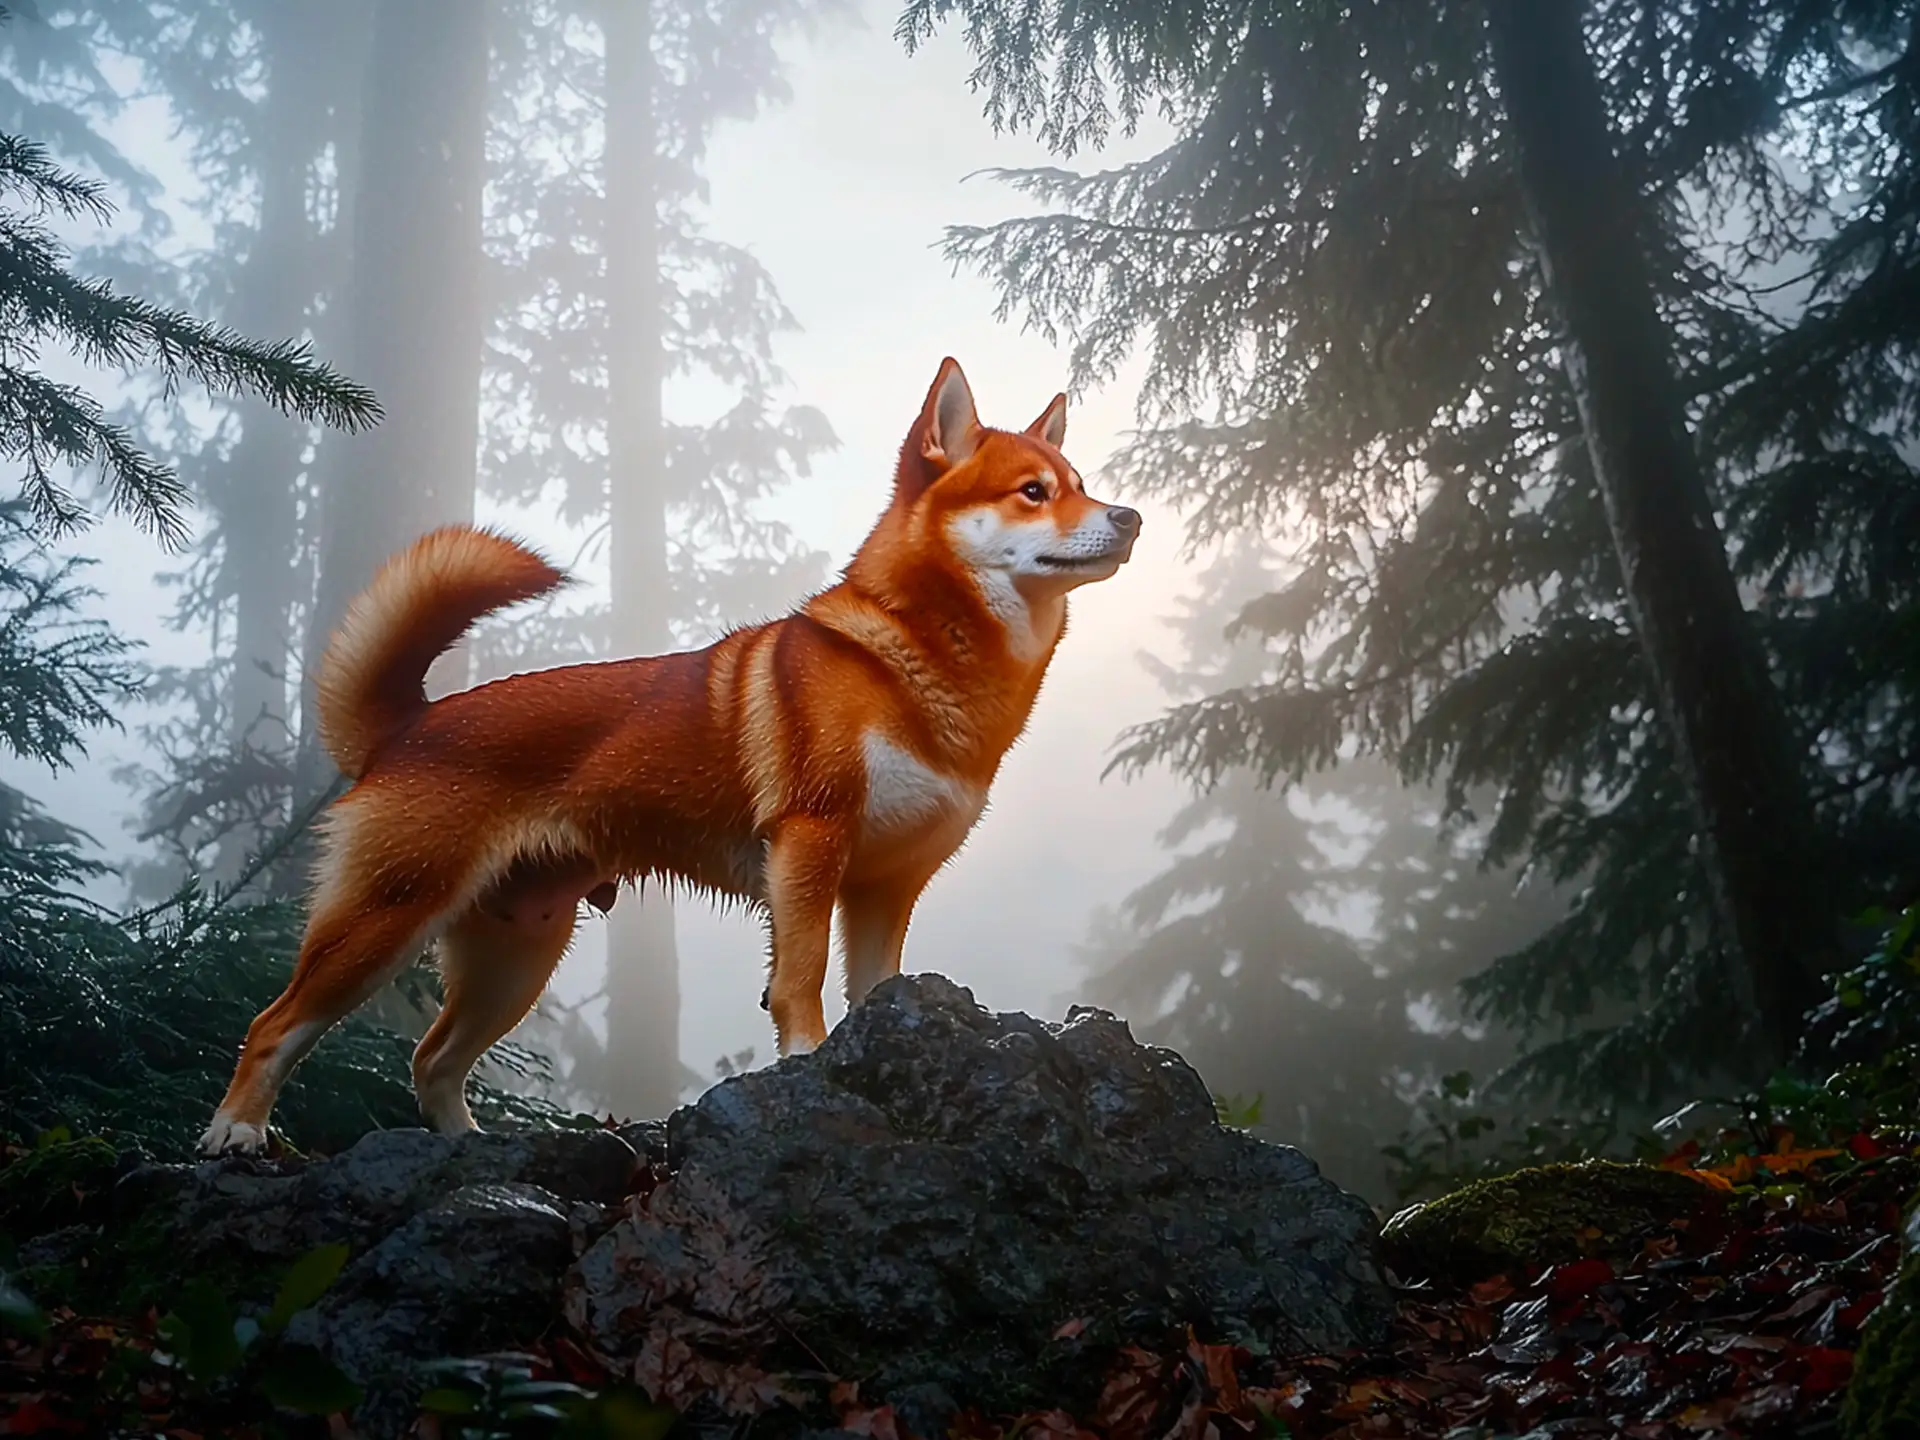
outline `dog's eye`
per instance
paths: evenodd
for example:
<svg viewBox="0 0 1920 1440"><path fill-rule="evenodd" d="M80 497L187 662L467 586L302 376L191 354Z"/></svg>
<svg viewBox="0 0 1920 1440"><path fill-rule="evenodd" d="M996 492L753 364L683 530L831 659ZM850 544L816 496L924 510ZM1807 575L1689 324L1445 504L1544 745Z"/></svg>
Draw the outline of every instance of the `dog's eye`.
<svg viewBox="0 0 1920 1440"><path fill-rule="evenodd" d="M1019 492L1026 499L1036 504L1043 503L1048 497L1048 493L1044 483L1038 480L1030 480L1021 486Z"/></svg>

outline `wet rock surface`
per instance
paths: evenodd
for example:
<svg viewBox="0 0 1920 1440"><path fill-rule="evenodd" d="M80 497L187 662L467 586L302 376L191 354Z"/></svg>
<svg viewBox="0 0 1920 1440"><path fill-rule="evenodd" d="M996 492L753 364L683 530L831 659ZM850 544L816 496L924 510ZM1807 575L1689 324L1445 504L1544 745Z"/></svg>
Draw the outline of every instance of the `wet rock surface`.
<svg viewBox="0 0 1920 1440"><path fill-rule="evenodd" d="M804 1399L830 1379L858 1380L865 1404L890 1403L913 1432L934 1435L956 1408L1064 1404L1103 1373L1120 1343L1185 1333L1278 1353L1334 1350L1378 1340L1391 1314L1369 1207L1326 1181L1302 1154L1219 1126L1202 1080L1173 1053L1139 1045L1114 1017L1079 1009L1059 1025L982 1010L967 991L934 974L886 983L813 1054L726 1081L663 1124L447 1139L420 1131L377 1132L330 1159L143 1164L120 1175L85 1219L98 1237L96 1275L161 1302L183 1277L212 1278L241 1304L265 1304L288 1265L321 1244L348 1245L346 1269L286 1337L318 1348L364 1388L363 1433L402 1433L428 1359L485 1353L567 1334L608 1368L671 1402L745 1414ZM70 1251L64 1230L46 1236L49 1259Z"/></svg>
<svg viewBox="0 0 1920 1440"><path fill-rule="evenodd" d="M798 1348L835 1373L866 1377L863 1394L938 1411L944 1405L1018 1406L1077 1383L1056 1333L1069 1324L1110 1340L1192 1326L1206 1336L1279 1352L1339 1349L1378 1338L1391 1308L1373 1253L1375 1222L1366 1204L1331 1185L1300 1153L1221 1127L1201 1078L1174 1053L1139 1045L1116 1018L1078 1009L1061 1025L983 1011L965 990L933 974L889 980L810 1057L726 1082L674 1117L667 1136L671 1176L581 1257L568 1280L567 1318L603 1352L631 1355L656 1391L699 1388L741 1357Z"/></svg>

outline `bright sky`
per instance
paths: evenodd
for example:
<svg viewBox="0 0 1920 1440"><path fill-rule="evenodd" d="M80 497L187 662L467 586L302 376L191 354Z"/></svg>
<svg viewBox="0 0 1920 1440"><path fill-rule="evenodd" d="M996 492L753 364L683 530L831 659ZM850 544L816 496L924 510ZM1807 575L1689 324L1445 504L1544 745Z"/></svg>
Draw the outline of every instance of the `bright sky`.
<svg viewBox="0 0 1920 1440"><path fill-rule="evenodd" d="M1067 381L1065 357L1039 338L994 321L991 285L967 272L956 276L936 248L943 226L1018 213L1019 197L973 170L1048 161L1033 140L994 135L965 83L971 62L954 32L909 59L893 39L894 0L866 0L864 25L789 44L793 103L721 136L713 154L711 233L756 252L805 330L779 347L795 400L820 406L844 443L777 506L806 539L843 564L883 504L896 448L944 354L961 360L987 422L1023 427ZM1110 744L1122 726L1158 712L1163 699L1135 659L1142 647L1165 647L1168 634L1153 622L1185 586L1175 516L1136 497L1101 490L1099 469L1132 421L1133 377L1072 402L1067 450L1099 494L1143 508L1146 526L1132 564L1111 582L1081 591L1029 734L1001 772L990 810L964 852L927 892L907 946L907 969L936 969L971 987L985 1004L1057 1017L1076 983L1068 954L1096 904L1113 902L1155 869L1154 831L1175 805L1179 791L1164 775L1129 783L1099 778ZM684 1058L704 1073L717 1057L752 1046L761 1062L771 1054L771 1030L757 1003L764 969L758 926L689 903L681 908ZM171 634L160 623L173 598L151 580L162 560L151 542L109 522L85 537L114 622L152 645L149 660L194 662L204 643ZM51 780L6 765L3 772L123 854L127 793L110 779L112 765L137 753L129 737L104 739L82 771ZM578 995L598 985L604 922L593 922L562 969L558 991ZM1139 138L1085 163L1110 164L1150 148ZM542 539L540 517L514 515L517 528Z"/></svg>

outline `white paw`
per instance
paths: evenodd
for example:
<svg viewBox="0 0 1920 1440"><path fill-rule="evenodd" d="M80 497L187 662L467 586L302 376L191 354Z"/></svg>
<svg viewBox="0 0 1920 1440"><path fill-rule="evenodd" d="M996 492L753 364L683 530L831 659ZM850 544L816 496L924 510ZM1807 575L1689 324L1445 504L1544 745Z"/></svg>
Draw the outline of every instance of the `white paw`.
<svg viewBox="0 0 1920 1440"><path fill-rule="evenodd" d="M229 1154L256 1154L265 1150L266 1138L264 1127L236 1121L225 1115L217 1114L198 1142L198 1152L203 1156L211 1157Z"/></svg>
<svg viewBox="0 0 1920 1440"><path fill-rule="evenodd" d="M816 1050L823 1041L819 1038L814 1038L796 1034L781 1047L782 1058L809 1054Z"/></svg>

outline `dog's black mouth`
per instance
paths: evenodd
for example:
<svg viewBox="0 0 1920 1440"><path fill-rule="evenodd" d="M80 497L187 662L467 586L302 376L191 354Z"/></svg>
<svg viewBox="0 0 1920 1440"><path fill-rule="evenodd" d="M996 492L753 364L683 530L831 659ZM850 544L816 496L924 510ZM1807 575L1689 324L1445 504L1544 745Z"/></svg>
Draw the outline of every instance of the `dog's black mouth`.
<svg viewBox="0 0 1920 1440"><path fill-rule="evenodd" d="M1070 557L1045 555L1038 557L1038 563L1051 568L1066 570L1088 569L1122 562L1124 558L1121 554L1113 553L1093 556Z"/></svg>

